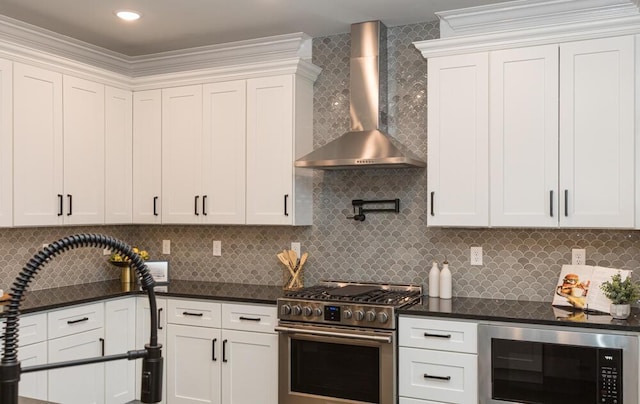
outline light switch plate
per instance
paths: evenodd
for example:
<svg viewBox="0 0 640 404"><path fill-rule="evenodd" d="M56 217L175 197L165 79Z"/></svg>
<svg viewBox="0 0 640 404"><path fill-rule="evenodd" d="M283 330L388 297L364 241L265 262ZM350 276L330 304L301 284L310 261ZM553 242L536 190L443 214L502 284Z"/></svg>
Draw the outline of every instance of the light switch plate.
<svg viewBox="0 0 640 404"><path fill-rule="evenodd" d="M171 245L170 240L163 240L162 243L162 254L167 255L171 254L170 253Z"/></svg>
<svg viewBox="0 0 640 404"><path fill-rule="evenodd" d="M216 256L221 256L221 241L219 240L214 240L213 243L213 255Z"/></svg>

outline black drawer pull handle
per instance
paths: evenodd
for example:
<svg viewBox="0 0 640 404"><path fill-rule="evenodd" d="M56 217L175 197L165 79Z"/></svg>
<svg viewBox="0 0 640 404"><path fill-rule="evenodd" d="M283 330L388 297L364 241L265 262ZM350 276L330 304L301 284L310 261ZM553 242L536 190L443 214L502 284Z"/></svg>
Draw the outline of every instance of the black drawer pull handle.
<svg viewBox="0 0 640 404"><path fill-rule="evenodd" d="M63 214L63 195L61 194L57 194L59 204L59 208L57 216L62 216Z"/></svg>
<svg viewBox="0 0 640 404"><path fill-rule="evenodd" d="M224 341L223 339L223 359L222 361L226 363L228 361L226 357L226 345L228 341L226 338Z"/></svg>
<svg viewBox="0 0 640 404"><path fill-rule="evenodd" d="M163 310L163 308L159 308L158 310L157 321L157 328L160 330L164 329L163 328L161 324L161 314Z"/></svg>
<svg viewBox="0 0 640 404"><path fill-rule="evenodd" d="M182 314L186 316L191 316L202 317L203 315L203 313L193 313L184 311Z"/></svg>
<svg viewBox="0 0 640 404"><path fill-rule="evenodd" d="M285 216L289 216L287 208L287 201L289 196L290 195L286 194L284 196L284 214Z"/></svg>
<svg viewBox="0 0 640 404"><path fill-rule="evenodd" d="M440 380L444 380L449 381L451 378L451 376L438 376L434 375L424 374L424 378L435 379Z"/></svg>
<svg viewBox="0 0 640 404"><path fill-rule="evenodd" d="M99 340L101 344L101 356L105 357L105 339L103 338L99 338Z"/></svg>
<svg viewBox="0 0 640 404"><path fill-rule="evenodd" d="M72 214L72 196L71 194L67 194L68 202L69 204L67 216L71 216Z"/></svg>
<svg viewBox="0 0 640 404"><path fill-rule="evenodd" d="M74 320L69 320L68 319L67 324L71 325L72 324L80 323L81 322L87 321L90 319L87 317L85 317L80 319Z"/></svg>
<svg viewBox="0 0 640 404"><path fill-rule="evenodd" d="M261 320L261 318L257 317L258 318L248 317L241 316L240 315L239 320L253 321L256 322L260 322Z"/></svg>
<svg viewBox="0 0 640 404"><path fill-rule="evenodd" d="M213 339L212 342L212 361L217 361L217 359L215 355L215 345L217 341L217 339Z"/></svg>
<svg viewBox="0 0 640 404"><path fill-rule="evenodd" d="M554 216L553 207L553 195L554 191L552 190L550 190L550 217L552 217Z"/></svg>
<svg viewBox="0 0 640 404"><path fill-rule="evenodd" d="M433 337L438 338L449 339L451 338L451 334L434 334L425 332L424 335L424 337Z"/></svg>
<svg viewBox="0 0 640 404"><path fill-rule="evenodd" d="M207 215L206 207L206 203L207 195L204 195L202 201L202 209L203 215Z"/></svg>
<svg viewBox="0 0 640 404"><path fill-rule="evenodd" d="M565 189L564 194L564 199L565 217L568 217L568 191L569 190Z"/></svg>
<svg viewBox="0 0 640 404"><path fill-rule="evenodd" d="M434 197L435 193L433 190L430 194L430 214L431 216L435 216L434 209Z"/></svg>
<svg viewBox="0 0 640 404"><path fill-rule="evenodd" d="M195 196L194 205L194 214L197 216L199 216L198 209L198 205L199 195Z"/></svg>
<svg viewBox="0 0 640 404"><path fill-rule="evenodd" d="M158 216L157 207L158 196L154 196L153 199L153 214L154 216Z"/></svg>

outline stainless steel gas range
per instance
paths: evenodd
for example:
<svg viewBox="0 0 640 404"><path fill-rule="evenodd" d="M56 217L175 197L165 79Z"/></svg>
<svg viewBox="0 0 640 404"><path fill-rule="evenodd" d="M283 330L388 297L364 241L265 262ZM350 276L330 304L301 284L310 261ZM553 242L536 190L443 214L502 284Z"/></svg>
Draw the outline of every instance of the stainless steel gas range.
<svg viewBox="0 0 640 404"><path fill-rule="evenodd" d="M397 309L412 305L419 301L422 295L422 286L324 281L318 285L286 293L285 297L278 299L279 325L275 328L279 333L279 404L303 404L366 403L391 404L396 403L396 335Z"/></svg>

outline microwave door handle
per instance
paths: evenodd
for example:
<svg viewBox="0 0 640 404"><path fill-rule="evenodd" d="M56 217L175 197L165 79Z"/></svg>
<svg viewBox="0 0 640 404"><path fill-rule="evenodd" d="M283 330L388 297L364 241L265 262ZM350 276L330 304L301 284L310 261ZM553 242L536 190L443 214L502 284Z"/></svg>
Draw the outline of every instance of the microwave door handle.
<svg viewBox="0 0 640 404"><path fill-rule="evenodd" d="M294 328L278 326L274 328L276 332L281 332L299 334L312 335L333 337L354 339L358 340L373 341L387 343L392 343L392 336L381 336L361 335L328 331L316 330L309 330Z"/></svg>

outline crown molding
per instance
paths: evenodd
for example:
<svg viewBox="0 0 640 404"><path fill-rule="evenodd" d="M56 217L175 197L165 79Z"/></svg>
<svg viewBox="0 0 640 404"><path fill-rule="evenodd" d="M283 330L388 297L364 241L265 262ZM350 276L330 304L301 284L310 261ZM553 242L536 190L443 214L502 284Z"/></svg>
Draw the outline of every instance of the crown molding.
<svg viewBox="0 0 640 404"><path fill-rule="evenodd" d="M212 77L217 73L242 76L243 72L252 70L254 66L274 64L311 65L312 38L305 33L296 33L160 53L132 57L121 54L80 41L4 16L0 15L0 55L16 60L91 79L98 79L106 83L115 84L122 86L135 85L136 81L145 82L145 76L151 81L162 75L181 77L193 76ZM312 77L314 69L301 67L294 69L302 73L310 70Z"/></svg>
<svg viewBox="0 0 640 404"><path fill-rule="evenodd" d="M640 34L640 14L632 17L587 22L562 26L544 27L511 31L503 31L480 35L470 35L414 42L414 46L419 50L424 58L453 55L528 46L534 46L623 35Z"/></svg>
<svg viewBox="0 0 640 404"><path fill-rule="evenodd" d="M638 0L517 0L513 1L435 13L440 20L440 32L441 38L477 34L483 34L499 31L509 31L522 29L546 27L593 21L616 19L638 15Z"/></svg>

